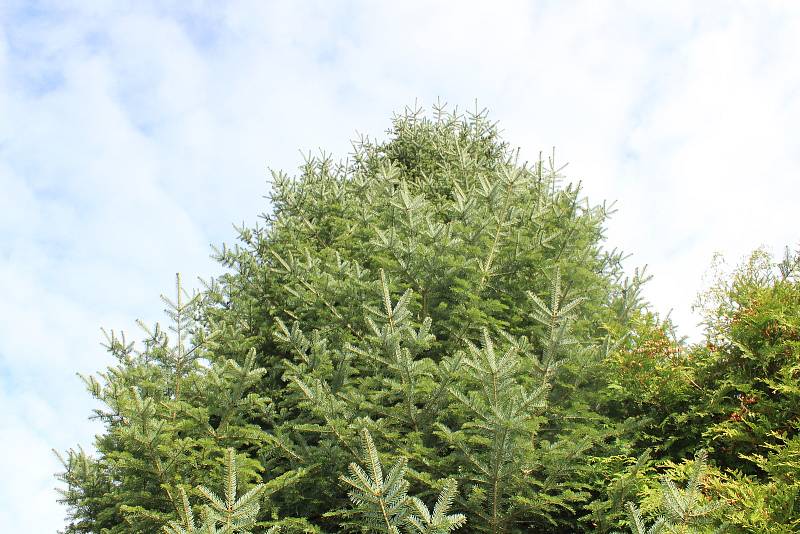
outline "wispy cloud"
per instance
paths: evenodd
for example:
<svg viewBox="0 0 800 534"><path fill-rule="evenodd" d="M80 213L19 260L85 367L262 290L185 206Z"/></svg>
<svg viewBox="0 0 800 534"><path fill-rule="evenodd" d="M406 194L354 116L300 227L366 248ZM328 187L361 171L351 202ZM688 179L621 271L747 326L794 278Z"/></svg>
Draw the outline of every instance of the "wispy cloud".
<svg viewBox="0 0 800 534"><path fill-rule="evenodd" d="M696 331L689 307L714 249L736 257L763 243L774 247L798 242L796 198L800 198L800 70L800 10L787 3L675 2L474 3L408 2L392 5L367 2L328 3L200 2L149 3L83 2L72 4L19 1L0 6L0 295L0 400L6 409L0 414L0 522L10 531L48 532L60 527L62 511L54 502L52 472L59 468L49 449L89 443L94 427L86 421L91 405L73 372L92 372L110 363L99 346L98 326L130 329L134 318L158 319L158 293L169 289L174 271L206 277L219 271L208 258L209 244L232 239L231 222L254 222L265 205L267 166L292 170L301 162L298 150L325 149L344 157L355 130L380 137L392 112L418 98L430 104L437 96L459 105L486 104L510 141L531 158L555 145L573 178L582 179L592 200L618 199L619 214L610 222L609 243L634 253L629 265L649 263L656 278L648 292L657 309L670 310L686 332Z"/></svg>

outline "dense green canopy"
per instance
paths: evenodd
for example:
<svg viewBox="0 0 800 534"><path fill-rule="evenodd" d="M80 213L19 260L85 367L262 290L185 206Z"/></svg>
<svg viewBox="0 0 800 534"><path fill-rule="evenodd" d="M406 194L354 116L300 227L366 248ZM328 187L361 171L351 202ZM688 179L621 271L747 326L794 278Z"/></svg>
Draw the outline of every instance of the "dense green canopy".
<svg viewBox="0 0 800 534"><path fill-rule="evenodd" d="M797 524L797 455L799 291L791 257L779 275L763 264L760 273L719 286L708 316L715 341L704 347L685 347L674 339L670 325L650 313L640 295L645 275L624 276L622 254L605 246L603 232L609 209L583 198L580 185L566 183L553 157L526 165L502 140L484 113L462 115L435 108L433 118L413 109L395 118L386 141L359 140L345 164L324 157L307 159L296 178L274 172L268 213L258 227L239 229L238 244L217 251L227 272L190 297L178 282L176 298L166 300L172 329L150 328L139 347L111 332L107 346L119 363L85 383L105 407L95 415L106 425L92 456L73 450L64 455L64 500L71 514L66 532L266 532L271 526L289 532L552 532L645 530L643 516L667 515L650 530L710 531L723 515L738 518L732 528L750 529L748 515L734 500L759 499L763 529ZM674 477L689 476L685 487L652 477L655 465L666 465ZM709 504L712 492L728 500ZM695 461L680 462L705 447Z"/></svg>

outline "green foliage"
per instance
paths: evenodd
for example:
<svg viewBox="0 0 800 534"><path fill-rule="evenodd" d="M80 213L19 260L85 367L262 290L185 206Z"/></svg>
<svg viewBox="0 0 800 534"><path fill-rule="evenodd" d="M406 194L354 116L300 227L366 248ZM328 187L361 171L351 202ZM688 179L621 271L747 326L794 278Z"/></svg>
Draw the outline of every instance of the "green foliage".
<svg viewBox="0 0 800 534"><path fill-rule="evenodd" d="M273 448L271 438L264 434L256 422L271 410L271 400L256 389L266 371L255 366L255 349L247 350L238 361L218 355L213 335L204 332L195 320L201 298L196 296L186 301L179 297L173 307L166 298L176 341L171 343L169 335L159 326L147 330L148 336L141 351L112 332L107 337L107 347L119 364L96 377L84 377L87 389L108 408L96 411L95 417L106 424L107 432L97 440L98 458L92 458L81 450L68 452L63 461L65 472L59 477L68 485L62 493L64 502L76 511L65 532L153 532L185 511L181 487L216 483L220 478L217 460L230 446L258 455ZM240 461L238 472L239 480L248 483L258 480L264 468L250 456ZM286 487L305 475L305 468L282 470L276 480ZM184 347L190 335L194 341L190 348ZM179 295L183 292L178 281Z"/></svg>
<svg viewBox="0 0 800 534"><path fill-rule="evenodd" d="M365 469L357 463L351 463L349 467L352 476L343 476L339 478L351 487L350 498L355 505L367 528L391 534L399 534L401 526L405 523L408 513L408 482L405 478L407 463L404 458L399 459L384 477L381 462L369 432L365 428L362 433Z"/></svg>
<svg viewBox="0 0 800 534"><path fill-rule="evenodd" d="M714 485L714 489L729 505L726 516L733 532L756 532L773 534L797 531L800 527L800 438L796 434L791 438L774 436L778 443L766 445L767 454L748 456L748 460L754 462L765 474L761 477L743 475L740 471L734 471L721 476Z"/></svg>
<svg viewBox="0 0 800 534"><path fill-rule="evenodd" d="M166 534L251 534L250 528L255 525L260 506L259 500L266 487L264 484L258 484L237 499L237 474L234 449L227 449L225 457L225 486L224 497L220 497L204 486L199 486L195 489L207 502L203 508L202 515L203 519L201 528L195 525L194 514L185 491L182 487L178 489L181 497L180 521L171 521L161 529ZM275 534L280 531L278 527L269 528L268 533Z"/></svg>
<svg viewBox="0 0 800 534"><path fill-rule="evenodd" d="M713 521L712 514L719 508L720 504L716 502L705 502L706 498L702 491L701 485L703 476L707 468L707 455L705 451L700 451L696 456L684 488L679 489L669 477L663 477L661 482L665 516L668 529L673 530L698 529Z"/></svg>
<svg viewBox="0 0 800 534"><path fill-rule="evenodd" d="M629 522L632 534L659 534L665 530L665 519L662 517L657 518L655 522L648 528L645 524L637 507L632 502L627 504L629 515Z"/></svg>
<svg viewBox="0 0 800 534"><path fill-rule="evenodd" d="M446 480L432 512L427 507L418 497L411 497L411 503L414 509L415 515L409 516L408 520L412 528L412 532L420 534L446 534L459 528L467 522L463 514L447 514L457 493L457 482L452 479Z"/></svg>
<svg viewBox="0 0 800 534"><path fill-rule="evenodd" d="M679 533L722 533L727 525L721 524L719 517L722 505L720 501L709 500L709 496L703 491L706 471L708 470L706 451L699 451L690 465L683 465L683 469L676 467L673 471L673 477L683 471L687 480L683 488L679 488L670 476L662 476L657 493L651 493L650 500L658 503L658 509L663 515L658 516L650 528L646 528L645 523L637 507L632 503L627 503L629 514L629 524L633 534L648 534L660 532Z"/></svg>
<svg viewBox="0 0 800 534"><path fill-rule="evenodd" d="M586 506L590 513L583 520L593 523L599 531L605 532L613 528L620 528L625 524L625 516L629 519L631 525L639 523L632 518L631 513L638 514L638 510L630 510L631 503L625 506L629 499L633 498L644 488L645 480L651 464L650 451L646 450L636 460L625 457L611 457L602 459L603 474L607 477L605 499L598 499Z"/></svg>
<svg viewBox="0 0 800 534"><path fill-rule="evenodd" d="M729 280L721 280L710 292L714 304L708 304L708 341L697 365L697 381L703 388L702 404L696 408L696 414L704 417L707 424L704 437L725 465L742 469L747 474L757 474L754 464L740 464L741 455L758 453L763 444L774 443L774 435L794 434L793 426L800 415L800 390L797 379L800 374L800 290L797 278L787 266L783 271L774 268L769 257L760 251L755 253L745 265L734 271Z"/></svg>
<svg viewBox="0 0 800 534"><path fill-rule="evenodd" d="M500 532L511 518L508 500L511 495L519 495L525 488L515 487L514 475L525 468L525 455L519 453L529 447L525 439L535 434L539 422L536 417L544 409L550 371L546 366L541 385L533 388L527 387L520 382L523 364L520 352L528 348L513 339L506 350L497 353L487 328L483 330L483 345L480 349L468 341L468 353L462 357L465 379L461 382L467 389L451 387L449 392L467 411L469 418L464 421L460 430L454 432L441 423L439 427L445 440L456 447L464 457L471 482L476 483L474 496L486 494L487 510L479 514L491 532Z"/></svg>
<svg viewBox="0 0 800 534"><path fill-rule="evenodd" d="M340 476L341 480L351 487L350 497L361 520L360 524L370 530L392 534L399 534L402 528L409 532L424 534L446 534L464 525L467 519L461 514L447 514L457 491L457 483L451 479L446 480L432 513L418 497L408 497L407 491L409 484L406 479L407 463L404 458L400 458L384 477L380 458L368 430L363 429L361 433L363 453L363 462L367 469L356 463L349 464L350 476Z"/></svg>
<svg viewBox="0 0 800 534"><path fill-rule="evenodd" d="M641 289L649 278L643 269L625 276L622 252L604 249L604 225L613 209L584 199L580 184L566 183L553 156L522 164L483 112L460 114L435 106L431 117L413 108L394 118L386 141L360 139L346 162L336 164L329 156L308 157L295 177L274 171L268 214L253 228L238 228L238 243L215 251L226 272L190 296L178 280L177 297L165 300L170 327L148 327L140 344L112 331L105 346L117 363L84 382L102 407L94 415L104 426L91 456L78 449L63 454L62 499L69 512L66 533L148 533L169 525L176 533L236 524L257 534L278 525L286 532L448 532L467 523L470 532L608 532L623 527L628 514L635 528L644 529L638 508L626 509L624 503L648 492L650 472L701 447L708 449L713 493L753 504L770 521L796 526L795 455L799 412L797 257L790 254L776 267L762 255L708 292L706 300L709 343L690 348L678 340L670 323L648 309ZM681 524L669 511L703 508L699 493L665 483L665 526ZM231 516L238 485L246 493L262 486L258 502ZM217 460L233 449L237 463L235 488ZM745 530L758 522L732 504L734 522ZM208 501L198 526L189 500L199 495ZM226 496L188 492L184 488L225 486ZM378 450L396 460L385 473ZM350 487L353 510L338 480ZM643 500L644 518L656 509Z"/></svg>

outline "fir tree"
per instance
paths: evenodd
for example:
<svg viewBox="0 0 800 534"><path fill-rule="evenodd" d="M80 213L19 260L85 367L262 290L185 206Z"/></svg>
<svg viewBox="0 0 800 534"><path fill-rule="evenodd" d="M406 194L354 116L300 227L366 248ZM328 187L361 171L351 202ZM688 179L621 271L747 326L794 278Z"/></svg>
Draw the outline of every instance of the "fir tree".
<svg viewBox="0 0 800 534"><path fill-rule="evenodd" d="M297 177L273 172L270 212L256 227L238 229L239 242L215 252L228 271L191 297L179 287L177 298L166 301L174 329L149 328L140 349L113 335L108 347L119 363L86 384L106 408L96 414L105 425L92 459L79 451L66 454L64 500L73 519L66 532L152 532L171 520L188 525L181 487L215 487L222 479L214 460L232 447L240 460L238 481L246 486L262 483L265 471L282 482L279 490L264 496L253 531L280 523L286 531L351 532L374 525L365 514L361 525L342 513L349 501L335 482L355 462L366 462L366 480L349 471L363 505L375 505L374 485L387 483L358 449L367 430L372 446L406 462L391 468L394 512L386 526L417 532L441 532L459 525L462 512L472 532L575 531L590 502L605 499L606 475L598 466L604 457L637 455L646 445L635 430L643 415L618 402L605 369L621 350L634 349L637 337L627 335L645 313L639 291L643 278L625 281L621 253L603 250L603 226L612 208L588 203L579 184L566 183L553 156L524 164L502 139L484 111L462 114L436 105L431 118L412 108L394 119L386 141L358 139L348 160L338 164L326 155L306 159ZM432 513L421 502L440 496Z"/></svg>

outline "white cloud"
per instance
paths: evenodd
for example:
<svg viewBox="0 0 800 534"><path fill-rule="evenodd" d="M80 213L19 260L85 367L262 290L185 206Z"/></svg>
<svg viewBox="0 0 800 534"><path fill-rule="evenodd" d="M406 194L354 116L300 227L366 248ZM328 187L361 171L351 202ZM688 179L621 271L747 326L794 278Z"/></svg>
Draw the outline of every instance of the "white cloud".
<svg viewBox="0 0 800 534"><path fill-rule="evenodd" d="M30 460L0 465L7 481L22 478L24 467L32 473L22 487L0 486L0 522L10 531L54 531L62 522L51 491L56 464L48 451L88 443L93 426L85 421L91 405L73 372L97 370L109 363L98 345L98 326L130 328L134 318L157 319L158 293L170 289L174 272L206 276L218 270L208 258L208 244L232 239L231 222L252 221L266 208L266 166L293 170L300 162L299 150L323 149L345 156L355 130L380 137L392 112L419 99L430 104L437 96L463 107L478 99L529 159L555 145L572 178L584 179L590 199L619 199L619 214L610 222L609 241L634 253L631 264L649 263L656 278L648 292L658 310L673 308L681 326L692 332L691 302L714 249L736 257L764 242L774 247L799 241L794 199L800 197L800 77L800 10L785 3L607 2L473 2L333 3L193 2L120 4L101 1L64 6L7 2L0 10L0 280L0 397L7 409L0 422L2 455ZM24 524L34 508L38 525Z"/></svg>

